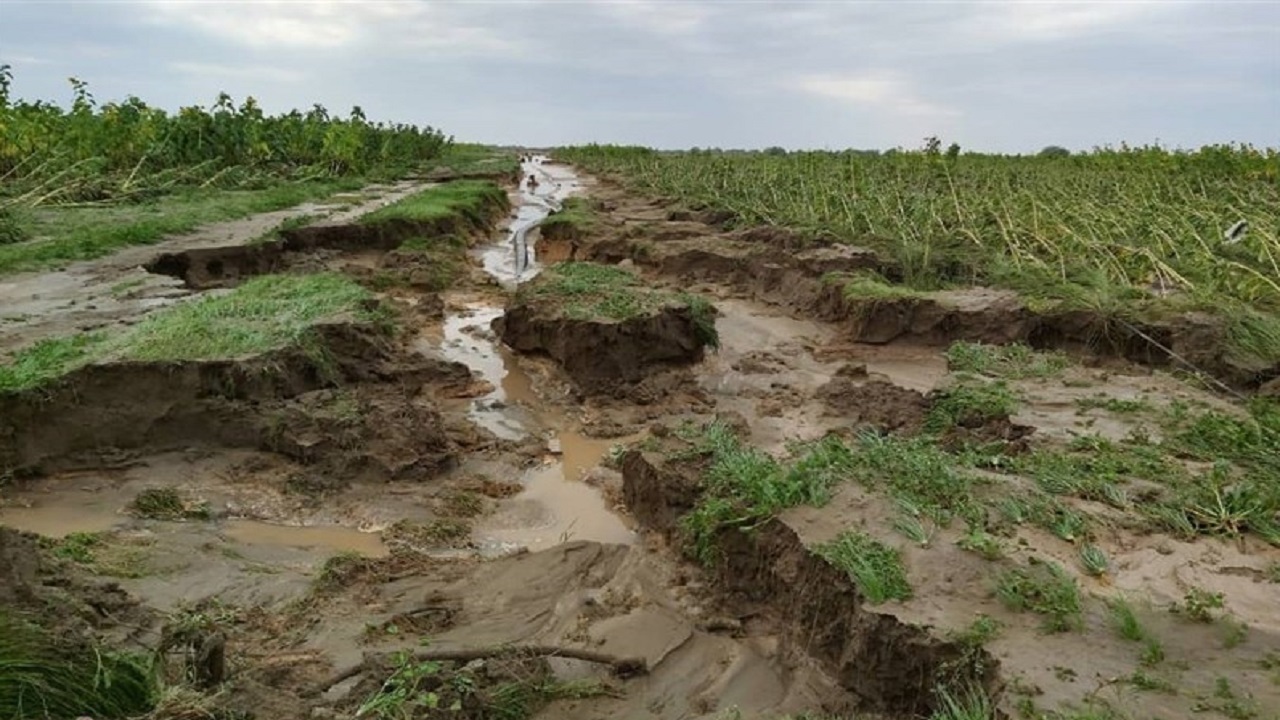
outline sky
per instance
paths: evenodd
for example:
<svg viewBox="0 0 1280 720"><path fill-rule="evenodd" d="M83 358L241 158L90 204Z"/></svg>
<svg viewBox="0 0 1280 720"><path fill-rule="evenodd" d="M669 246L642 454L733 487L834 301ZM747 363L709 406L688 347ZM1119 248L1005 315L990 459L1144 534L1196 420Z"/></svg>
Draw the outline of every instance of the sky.
<svg viewBox="0 0 1280 720"><path fill-rule="evenodd" d="M15 95L70 104L69 75L85 81L99 102L135 95L164 109L210 104L222 90L238 100L251 95L270 112L321 104L338 113L359 104L370 119L431 125L466 141L539 147L594 142L663 147L914 148L931 135L969 150L1018 153L1058 144L1075 150L1121 143L1191 147L1227 141L1280 147L1280 0L1021 2L920 1L568 0L314 0L23 2L0 0L0 63L13 66Z"/></svg>

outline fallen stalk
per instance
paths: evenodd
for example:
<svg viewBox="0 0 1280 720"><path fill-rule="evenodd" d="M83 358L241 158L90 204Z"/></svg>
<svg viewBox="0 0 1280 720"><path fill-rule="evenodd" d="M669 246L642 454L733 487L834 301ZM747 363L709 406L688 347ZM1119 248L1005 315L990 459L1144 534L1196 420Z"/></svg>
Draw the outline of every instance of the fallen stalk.
<svg viewBox="0 0 1280 720"><path fill-rule="evenodd" d="M553 657L572 659L610 666L614 675L623 678L646 674L648 670L645 660L639 657L621 657L589 650L552 646L500 646L488 648L451 650L428 650L416 652L412 657L416 661L450 661L464 663L476 660L504 657L544 658ZM310 696L318 695L338 684L360 674L369 668L369 661L365 660L333 676L306 694Z"/></svg>

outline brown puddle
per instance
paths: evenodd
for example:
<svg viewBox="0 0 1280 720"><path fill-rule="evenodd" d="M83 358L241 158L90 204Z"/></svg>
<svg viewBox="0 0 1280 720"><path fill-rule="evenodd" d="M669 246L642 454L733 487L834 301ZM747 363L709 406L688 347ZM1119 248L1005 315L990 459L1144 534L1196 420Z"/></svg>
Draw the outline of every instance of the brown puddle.
<svg viewBox="0 0 1280 720"><path fill-rule="evenodd" d="M60 504L28 507L10 507L0 509L0 525L53 538L61 538L74 533L95 533L109 531L127 519L118 513L115 507L102 502L72 507Z"/></svg>
<svg viewBox="0 0 1280 720"><path fill-rule="evenodd" d="M249 545L323 549L330 552L354 552L367 557L386 557L389 553L379 534L362 532L351 528L336 526L292 526L278 525L252 520L228 520L223 527L223 534L235 541Z"/></svg>
<svg viewBox="0 0 1280 720"><path fill-rule="evenodd" d="M525 473L523 490L505 503L476 530L481 545L522 546L534 552L571 540L585 540L614 544L633 544L637 537L609 507L600 491L582 481L582 475L596 467L612 445L626 440L599 440L586 438L571 431L559 434L563 458L560 462L551 460Z"/></svg>

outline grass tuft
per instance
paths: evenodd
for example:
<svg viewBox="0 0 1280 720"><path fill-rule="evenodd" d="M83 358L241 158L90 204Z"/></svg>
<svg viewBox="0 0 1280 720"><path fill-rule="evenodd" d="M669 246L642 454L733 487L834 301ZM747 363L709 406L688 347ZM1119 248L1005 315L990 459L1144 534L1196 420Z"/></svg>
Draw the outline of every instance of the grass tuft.
<svg viewBox="0 0 1280 720"><path fill-rule="evenodd" d="M1044 378L1056 376L1065 370L1071 363L1062 352L1038 352L1023 344L997 345L959 341L952 344L946 352L948 367L952 372L963 372L1011 379Z"/></svg>
<svg viewBox="0 0 1280 720"><path fill-rule="evenodd" d="M158 696L158 677L148 657L106 650L83 641L69 642L33 623L0 607L0 718L74 718L84 716L100 718L123 718L140 716L151 710Z"/></svg>
<svg viewBox="0 0 1280 720"><path fill-rule="evenodd" d="M1043 626L1046 631L1053 633L1081 629L1083 621L1082 604L1078 587L1073 579L1056 563L1040 561L1028 566L1008 569L999 576L996 588L997 596L1010 608L1017 611L1030 611L1044 616Z"/></svg>
<svg viewBox="0 0 1280 720"><path fill-rule="evenodd" d="M832 487L849 476L854 454L837 438L829 437L815 443L794 448L791 463L784 464L758 449L744 445L727 425L718 422L707 425L696 438L695 453L709 456L710 463L704 475L704 492L699 502L681 521L691 554L707 565L717 557L715 534L726 528L751 529L766 521L782 509L803 505L821 506L829 500Z"/></svg>
<svg viewBox="0 0 1280 720"><path fill-rule="evenodd" d="M864 534L856 532L844 532L833 541L814 547L817 554L836 567L846 572L871 604L878 604L891 600L906 600L912 598L912 591L898 550L889 547Z"/></svg>

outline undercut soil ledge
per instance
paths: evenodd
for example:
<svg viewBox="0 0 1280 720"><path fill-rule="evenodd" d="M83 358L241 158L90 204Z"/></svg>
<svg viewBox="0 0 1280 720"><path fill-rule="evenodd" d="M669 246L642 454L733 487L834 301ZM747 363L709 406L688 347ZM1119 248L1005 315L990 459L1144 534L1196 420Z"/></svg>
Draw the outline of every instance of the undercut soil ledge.
<svg viewBox="0 0 1280 720"><path fill-rule="evenodd" d="M714 343L714 307L696 298L677 296L640 285L640 280L623 270L582 263L567 263L554 267L521 288L493 327L503 342L517 352L545 354L562 367L578 391L585 396L623 395L647 378L669 370L683 368L702 360L706 346Z"/></svg>
<svg viewBox="0 0 1280 720"><path fill-rule="evenodd" d="M860 700L860 710L905 717L928 717L936 707L938 687L982 687L994 697L1000 692L999 662L985 651L933 636L929 628L904 623L892 615L874 612L849 577L805 546L796 532L779 520L772 519L751 531L721 530L715 537L717 559L707 570L714 578L717 592L724 596L727 614L763 618L778 630L791 652L812 658L844 688ZM625 502L632 515L643 525L680 543L679 518L694 507L700 496L701 462L678 452L683 443L668 437L663 444L676 453L629 450L621 458Z"/></svg>

